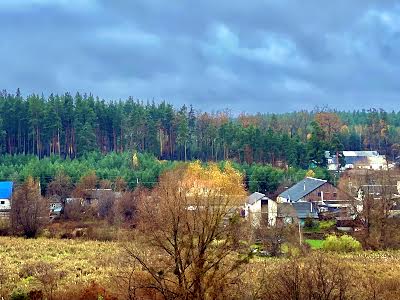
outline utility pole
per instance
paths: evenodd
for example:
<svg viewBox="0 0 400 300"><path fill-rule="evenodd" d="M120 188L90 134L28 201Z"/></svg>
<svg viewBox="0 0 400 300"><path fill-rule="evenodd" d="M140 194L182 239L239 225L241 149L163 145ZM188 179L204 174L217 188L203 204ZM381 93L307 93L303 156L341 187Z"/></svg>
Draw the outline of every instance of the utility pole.
<svg viewBox="0 0 400 300"><path fill-rule="evenodd" d="M302 236L301 227L301 223L299 219L298 221L298 225L299 237L299 242L301 246L302 244Z"/></svg>

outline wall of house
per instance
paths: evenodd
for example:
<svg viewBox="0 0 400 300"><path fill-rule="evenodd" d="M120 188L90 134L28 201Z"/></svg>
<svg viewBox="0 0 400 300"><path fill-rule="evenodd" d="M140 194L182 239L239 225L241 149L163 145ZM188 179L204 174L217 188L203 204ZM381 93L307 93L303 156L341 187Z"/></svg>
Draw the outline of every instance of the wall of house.
<svg viewBox="0 0 400 300"><path fill-rule="evenodd" d="M331 184L327 182L303 198L304 201L315 202L320 202L324 200L348 200L349 196L344 193Z"/></svg>
<svg viewBox="0 0 400 300"><path fill-rule="evenodd" d="M277 203L287 203L288 201L288 199L283 197L278 196L276 200Z"/></svg>
<svg viewBox="0 0 400 300"><path fill-rule="evenodd" d="M252 205L246 205L246 211L245 216L248 217L254 227L260 226L262 219L267 220L269 226L275 226L276 222L277 214L277 203L270 199L268 200L259 200Z"/></svg>
<svg viewBox="0 0 400 300"><path fill-rule="evenodd" d="M246 204L246 217L249 218L250 221L252 225L256 227L260 225L261 217L261 201L259 200L252 204L253 205Z"/></svg>
<svg viewBox="0 0 400 300"><path fill-rule="evenodd" d="M268 203L268 223L270 226L274 226L276 225L277 213L278 209L277 208L277 204L275 201L271 200L269 200Z"/></svg>
<svg viewBox="0 0 400 300"><path fill-rule="evenodd" d="M10 210L11 208L11 203L9 199L0 199L0 210Z"/></svg>

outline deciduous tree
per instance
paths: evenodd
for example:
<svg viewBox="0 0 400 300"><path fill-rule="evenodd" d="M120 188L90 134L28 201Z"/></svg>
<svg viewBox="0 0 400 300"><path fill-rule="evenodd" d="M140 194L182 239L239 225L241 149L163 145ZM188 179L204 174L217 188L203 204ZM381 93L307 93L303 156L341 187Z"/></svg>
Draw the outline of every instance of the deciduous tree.
<svg viewBox="0 0 400 300"><path fill-rule="evenodd" d="M41 196L38 182L31 177L28 177L26 181L15 189L12 200L11 213L11 219L12 229L17 233L23 233L26 237L31 238L35 237L42 228L49 220L49 209L47 200Z"/></svg>
<svg viewBox="0 0 400 300"><path fill-rule="evenodd" d="M242 225L237 210L245 197L241 174L226 163L223 171L213 164L203 168L198 162L179 167L162 175L159 184L149 196L143 198L140 207L140 216L139 229L145 236L145 241L160 257L157 263L151 263L134 251L129 252L152 277L152 286L160 291L166 298L195 299L201 299L214 298L222 289L227 288L233 273L244 261L244 257L239 257L234 251L239 244L237 234Z"/></svg>

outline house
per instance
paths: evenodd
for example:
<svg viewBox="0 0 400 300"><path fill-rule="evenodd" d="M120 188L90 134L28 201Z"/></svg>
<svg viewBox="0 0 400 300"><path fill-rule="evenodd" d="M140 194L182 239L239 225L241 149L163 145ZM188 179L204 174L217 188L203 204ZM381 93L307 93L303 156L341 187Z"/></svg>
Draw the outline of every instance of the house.
<svg viewBox="0 0 400 300"><path fill-rule="evenodd" d="M345 166L340 168L341 170L354 169L360 169L383 170L388 168L387 160L385 156L378 153L378 151L343 151L342 154L345 162ZM324 152L328 163L328 170L338 170L340 166L337 156L333 155L328 151Z"/></svg>
<svg viewBox="0 0 400 300"><path fill-rule="evenodd" d="M353 205L355 200L345 192L343 192L325 180L309 177L307 177L302 180L278 195L277 200L278 203L289 203L294 205L295 210L299 213L298 218L300 219L304 219L304 215L306 214L314 218L316 213L329 212L334 212L338 213L349 210ZM305 202L312 204L301 204Z"/></svg>
<svg viewBox="0 0 400 300"><path fill-rule="evenodd" d="M121 197L122 194L120 192L116 192L111 189L86 189L83 194L81 198L74 198L75 200L79 199L81 200L81 204L85 206L97 206L101 200L113 200Z"/></svg>
<svg viewBox="0 0 400 300"><path fill-rule="evenodd" d="M13 182L6 181L4 182L0 182L0 217L8 217L11 209L11 200L13 189Z"/></svg>
<svg viewBox="0 0 400 300"><path fill-rule="evenodd" d="M400 200L396 201L395 201L392 206L389 213L390 215L390 217L397 218L399 218L400 216Z"/></svg>
<svg viewBox="0 0 400 300"><path fill-rule="evenodd" d="M359 186L355 186L354 189L357 189L357 195L356 199L358 203L357 209L360 213L363 209L363 204L365 199L369 199L377 203L384 201L390 206L389 211L390 216L400 216L400 182L398 181L396 185L390 184L385 185L373 183L369 184L364 184Z"/></svg>
<svg viewBox="0 0 400 300"><path fill-rule="evenodd" d="M254 227L255 226L260 226L263 221L270 226L274 226L276 224L277 212L277 203L263 194L258 192L255 192L249 196L246 200L244 213L245 217L250 219Z"/></svg>
<svg viewBox="0 0 400 300"><path fill-rule="evenodd" d="M283 203L284 202L292 203L299 202L308 202L321 203L326 200L334 200L338 199L341 193L338 189L331 184L324 180L310 177L306 177L277 196L277 202Z"/></svg>
<svg viewBox="0 0 400 300"><path fill-rule="evenodd" d="M50 218L54 218L60 215L63 208L63 206L60 197L59 197L55 195L49 198L49 204Z"/></svg>

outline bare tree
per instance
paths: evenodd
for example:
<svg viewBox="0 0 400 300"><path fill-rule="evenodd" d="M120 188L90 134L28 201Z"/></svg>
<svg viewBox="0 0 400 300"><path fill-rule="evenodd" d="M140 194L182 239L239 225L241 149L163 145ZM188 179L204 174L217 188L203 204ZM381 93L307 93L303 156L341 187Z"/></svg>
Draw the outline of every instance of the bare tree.
<svg viewBox="0 0 400 300"><path fill-rule="evenodd" d="M132 225L135 225L137 217L138 205L141 197L145 194L145 190L138 188L132 192L126 192L122 193L121 197L116 201L115 208L115 213L116 221Z"/></svg>
<svg viewBox="0 0 400 300"><path fill-rule="evenodd" d="M106 179L103 179L99 181L99 187L102 189L111 189L112 185L112 182L110 180Z"/></svg>
<svg viewBox="0 0 400 300"><path fill-rule="evenodd" d="M12 228L15 233L22 233L29 238L35 237L40 230L49 220L49 210L47 200L41 196L38 182L31 177L28 177L26 181L22 185L17 187L13 195L11 209L11 222Z"/></svg>
<svg viewBox="0 0 400 300"><path fill-rule="evenodd" d="M121 177L117 177L114 182L114 190L117 192L123 192L127 191L128 187L126 181Z"/></svg>
<svg viewBox="0 0 400 300"><path fill-rule="evenodd" d="M104 191L99 191L98 195L98 216L103 219L107 218L109 221L113 221L114 217L115 194L112 190L102 190Z"/></svg>
<svg viewBox="0 0 400 300"><path fill-rule="evenodd" d="M151 275L152 281L151 287L158 290L165 298L194 299L214 298L221 294L238 270L241 264L246 261L246 256L240 256L236 254L238 243L238 234L243 221L239 216L237 208L242 202L246 195L243 186L242 175L227 164L222 172L217 165L212 164L204 168L198 162L178 167L162 175L158 185L148 196L143 197L139 208L140 218L138 229L145 235L145 243L158 257L157 261L152 261L134 250L128 251L142 266L146 273Z"/></svg>
<svg viewBox="0 0 400 300"><path fill-rule="evenodd" d="M50 196L56 196L58 197L60 201L62 206L62 210L61 213L64 213L64 211L66 203L66 199L71 196L71 193L73 189L71 178L61 171L60 173L57 173L53 180L49 184L47 190L47 195Z"/></svg>
<svg viewBox="0 0 400 300"><path fill-rule="evenodd" d="M91 196L91 190L96 189L98 181L98 177L96 175L94 171L90 173L80 178L80 179L76 187L73 192L73 196L80 198L86 198Z"/></svg>
<svg viewBox="0 0 400 300"><path fill-rule="evenodd" d="M293 246L300 247L299 243L298 228L297 224L278 224L275 226L268 226L268 224L262 224L261 226L255 229L255 236L256 240L262 244L263 250L267 252L268 255L273 256L278 256L282 255L282 248L283 244L291 245Z"/></svg>
<svg viewBox="0 0 400 300"><path fill-rule="evenodd" d="M393 227L399 226L398 222L390 216L391 209L395 204L396 199L398 193L397 188L398 170L387 169L375 171L371 170L361 170L350 172L342 182L342 186L347 186L348 190L359 198L358 218L363 226L363 230L359 236L365 247L375 249L379 249L386 248L393 245L393 239L397 235L392 235ZM358 210L355 206L354 211Z"/></svg>

